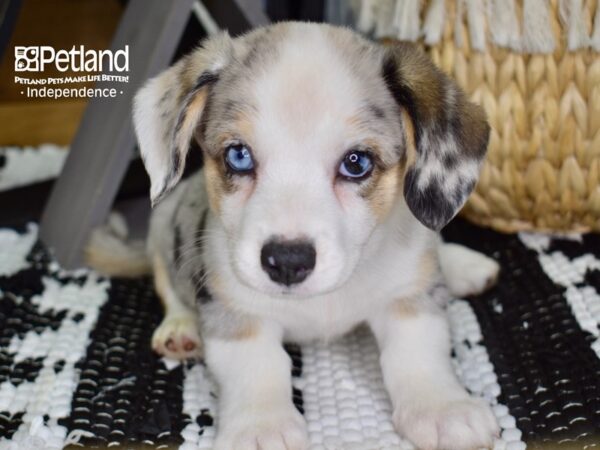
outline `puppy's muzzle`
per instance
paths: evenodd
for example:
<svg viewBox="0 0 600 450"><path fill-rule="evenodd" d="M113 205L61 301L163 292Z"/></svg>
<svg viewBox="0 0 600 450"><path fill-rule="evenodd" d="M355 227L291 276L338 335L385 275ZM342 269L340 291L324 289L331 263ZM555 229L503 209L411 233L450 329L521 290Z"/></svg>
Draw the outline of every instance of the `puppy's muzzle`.
<svg viewBox="0 0 600 450"><path fill-rule="evenodd" d="M302 240L284 241L271 240L264 245L261 251L261 263L263 268L270 278L274 282L288 286L299 283L305 280L314 269L316 262L316 252L314 247L310 242Z"/></svg>

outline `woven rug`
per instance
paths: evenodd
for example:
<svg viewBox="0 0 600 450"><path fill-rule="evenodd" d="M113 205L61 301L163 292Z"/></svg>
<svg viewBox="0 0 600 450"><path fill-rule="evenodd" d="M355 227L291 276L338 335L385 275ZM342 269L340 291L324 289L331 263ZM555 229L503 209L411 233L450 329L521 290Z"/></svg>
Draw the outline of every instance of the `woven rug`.
<svg viewBox="0 0 600 450"><path fill-rule="evenodd" d="M177 363L155 356L149 346L151 334L161 319L161 311L150 280L105 279L88 270L63 271L37 240L37 225L30 224L18 229L0 229L0 449L50 449L89 447L210 449L218 424L217 389L206 367L200 362ZM494 447L498 449L553 448L600 448L600 235L551 236L539 234L503 235L456 221L444 231L449 241L461 242L495 257L504 269L497 287L477 298L451 299L442 286L430 294L447 297L453 342L453 358L458 376L471 393L490 402L503 430ZM393 431L390 403L382 384L375 341L368 331L362 328L334 342L286 347L293 362L293 401L306 418L313 449L411 449L411 445Z"/></svg>
<svg viewBox="0 0 600 450"><path fill-rule="evenodd" d="M0 147L0 192L6 190L32 184L36 182L45 181L56 177L60 172L67 154L67 148L51 144L45 144L35 147Z"/></svg>

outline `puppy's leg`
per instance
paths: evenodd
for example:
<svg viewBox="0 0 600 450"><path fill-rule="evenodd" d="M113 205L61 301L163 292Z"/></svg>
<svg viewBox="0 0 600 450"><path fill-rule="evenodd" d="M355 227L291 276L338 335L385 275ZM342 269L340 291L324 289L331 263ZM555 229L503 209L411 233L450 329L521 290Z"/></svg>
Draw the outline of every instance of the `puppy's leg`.
<svg viewBox="0 0 600 450"><path fill-rule="evenodd" d="M175 359L186 359L201 356L201 342L197 327L197 313L181 301L172 286L168 271L162 258L158 255L154 255L153 266L155 288L164 305L165 314L161 323L154 332L152 340L152 347L158 353L164 356Z"/></svg>
<svg viewBox="0 0 600 450"><path fill-rule="evenodd" d="M450 357L450 337L446 317L440 312L422 312L399 303L389 310L385 310L369 321L381 350L381 363L385 384L391 398L394 410L393 420L398 432L422 449L465 450L492 446L493 435L498 435L499 428L489 406L479 399L472 398L459 383L453 370Z"/></svg>
<svg viewBox="0 0 600 450"><path fill-rule="evenodd" d="M452 294L459 297L478 294L483 292L494 284L497 280L500 268L498 263L494 260L481 253L475 251L461 245L441 242L438 248L438 254L441 270L447 284L448 288Z"/></svg>
<svg viewBox="0 0 600 450"><path fill-rule="evenodd" d="M241 336L228 338L205 336L205 346L206 362L218 381L219 387L219 414L217 435L214 450L299 450L307 448L308 444L306 428L303 418L293 405L292 398L290 359L281 344L281 332L278 328L262 324Z"/></svg>

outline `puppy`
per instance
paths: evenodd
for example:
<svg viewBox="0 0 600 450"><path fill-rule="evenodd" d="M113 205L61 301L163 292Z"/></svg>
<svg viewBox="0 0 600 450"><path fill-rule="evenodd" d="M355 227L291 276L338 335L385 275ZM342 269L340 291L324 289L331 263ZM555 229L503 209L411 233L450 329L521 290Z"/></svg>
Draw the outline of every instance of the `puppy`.
<svg viewBox="0 0 600 450"><path fill-rule="evenodd" d="M495 277L498 267L492 260L459 246L440 245L437 232L458 212L475 185L490 133L482 110L468 101L462 91L411 44L404 43L385 48L348 30L320 24L279 23L233 39L224 33L206 40L195 51L147 83L135 97L134 122L142 156L151 181L152 216L147 251L159 296L165 305L166 317L155 333L152 346L160 353L179 358L203 355L220 386L217 449L305 449L308 445L306 427L291 398L290 362L281 342L334 338L365 322L373 331L381 351L381 369L394 409L393 420L398 432L422 449L469 449L490 446L499 429L489 406L471 397L458 382L451 365L449 329L442 307L426 300L425 293L441 267L456 294L481 292ZM205 160L203 170L180 183L190 143L195 139Z"/></svg>

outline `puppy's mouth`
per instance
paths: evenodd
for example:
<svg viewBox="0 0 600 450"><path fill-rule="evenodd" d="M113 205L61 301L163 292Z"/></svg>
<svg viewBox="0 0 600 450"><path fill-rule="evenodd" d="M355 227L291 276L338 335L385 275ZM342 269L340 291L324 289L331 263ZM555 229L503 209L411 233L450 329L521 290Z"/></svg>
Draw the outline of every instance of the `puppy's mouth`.
<svg viewBox="0 0 600 450"><path fill-rule="evenodd" d="M260 272L254 273L245 270L237 265L234 271L235 275L242 284L251 289L274 298L278 298L284 300L307 300L311 298L322 296L334 292L347 282L350 276L337 277L329 282L324 282L323 272L328 272L317 266L310 272L302 282L287 284L274 281L264 269Z"/></svg>
<svg viewBox="0 0 600 450"><path fill-rule="evenodd" d="M309 285L287 286L282 286L272 283L267 283L259 288L253 287L255 289L274 298L278 298L284 300L305 300L327 294L336 290L338 287L337 285L326 289L312 289Z"/></svg>
<svg viewBox="0 0 600 450"><path fill-rule="evenodd" d="M325 286L315 286L319 283L316 277L313 283L309 279L303 284L292 286L279 286L269 282L262 291L270 296L286 300L307 300L312 298L325 296L339 290L351 278L351 274L349 274L336 280L334 283L329 283Z"/></svg>
<svg viewBox="0 0 600 450"><path fill-rule="evenodd" d="M273 281L267 276L261 274L257 277L252 276L252 274L247 273L243 270L235 270L236 276L241 283L253 290L274 298L289 299L297 299L299 300L317 296L335 289L335 288L324 290L315 288L314 283L310 279L300 283L290 284L279 283Z"/></svg>

